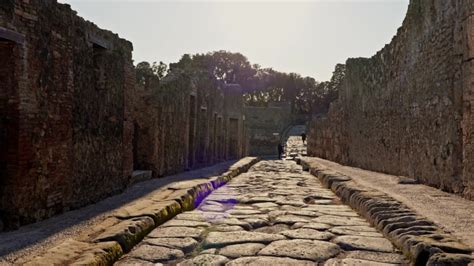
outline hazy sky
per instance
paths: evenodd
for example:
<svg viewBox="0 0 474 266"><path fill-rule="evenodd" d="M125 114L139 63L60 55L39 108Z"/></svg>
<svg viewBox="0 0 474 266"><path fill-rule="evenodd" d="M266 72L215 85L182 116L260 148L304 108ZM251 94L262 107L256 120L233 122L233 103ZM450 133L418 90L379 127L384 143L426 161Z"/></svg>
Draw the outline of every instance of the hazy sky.
<svg viewBox="0 0 474 266"><path fill-rule="evenodd" d="M166 63L175 62L185 53L200 53L217 50L225 50L243 53L253 63L257 63L264 67L272 67L278 71L295 72L321 80L329 79L336 63L345 63L347 57L370 57L390 41L403 21L408 5L408 0L381 0L364 1L358 0L284 1L198 1L82 0L59 0L69 3L78 14L104 28L117 33L134 44L133 56L135 63L142 61L162 61Z"/></svg>

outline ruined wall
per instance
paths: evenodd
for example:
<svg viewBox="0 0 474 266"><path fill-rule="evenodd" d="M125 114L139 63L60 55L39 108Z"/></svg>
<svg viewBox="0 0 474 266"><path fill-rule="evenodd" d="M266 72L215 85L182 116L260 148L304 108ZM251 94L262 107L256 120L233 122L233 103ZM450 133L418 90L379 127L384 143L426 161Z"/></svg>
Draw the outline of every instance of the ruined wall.
<svg viewBox="0 0 474 266"><path fill-rule="evenodd" d="M246 122L248 127L249 141L249 154L254 155L277 155L277 149L278 143L282 142L281 138L285 129L292 124L291 103L274 103L267 107L261 107L245 106L244 113L245 111Z"/></svg>
<svg viewBox="0 0 474 266"><path fill-rule="evenodd" d="M348 59L345 79L340 88L339 99L333 103L326 118L314 118L309 136L309 154L367 169L394 174L414 177L425 183L451 192L462 193L467 197L473 198L472 172L471 131L470 127L472 123L470 98L472 87L472 26L473 0L450 1L434 0L412 0L402 27L398 31L392 42L371 58Z"/></svg>
<svg viewBox="0 0 474 266"><path fill-rule="evenodd" d="M154 177L177 173L189 169L202 167L226 160L239 158L245 155L246 147L245 137L244 133L242 91L239 85L227 85L209 77L197 77L191 76L187 73L175 70L158 83L145 87L137 86L136 97L134 105L135 132L134 136L135 170L152 170ZM235 124L230 125L229 119L237 123L237 128L232 128Z"/></svg>
<svg viewBox="0 0 474 266"><path fill-rule="evenodd" d="M134 71L131 59L132 45L111 32L101 30L91 23L83 20L67 5L57 4L55 0L33 1L22 1L4 0L0 5L0 127L0 169L1 173L0 202L1 218L7 229L42 219L63 211L85 205L117 192L125 187L132 170L131 127L130 107L126 96L134 87Z"/></svg>

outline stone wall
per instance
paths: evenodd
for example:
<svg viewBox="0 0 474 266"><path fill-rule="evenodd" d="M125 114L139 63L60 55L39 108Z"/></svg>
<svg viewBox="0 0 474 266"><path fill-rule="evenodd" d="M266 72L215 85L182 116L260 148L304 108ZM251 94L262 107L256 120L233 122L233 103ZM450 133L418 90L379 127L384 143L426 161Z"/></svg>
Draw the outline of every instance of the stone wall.
<svg viewBox="0 0 474 266"><path fill-rule="evenodd" d="M1 146L0 151L1 191L0 198L1 220L10 228L42 219L63 211L85 205L122 190L127 183L132 170L131 139L132 129L129 125L131 119L126 95L134 88L134 71L131 57L132 45L111 32L103 30L77 16L68 5L57 4L54 0L34 1L22 1L4 0L0 6L0 81Z"/></svg>
<svg viewBox="0 0 474 266"><path fill-rule="evenodd" d="M80 18L68 5L58 4L56 0L26 1L3 0L0 7L0 229L14 229L21 225L37 221L65 211L83 206L120 192L134 181L133 170L151 170L155 177L172 174L230 159L240 158L246 154L245 130L241 87L237 85L226 85L210 77L192 77L184 73L174 72L158 83L143 87L137 85L131 53L133 48L131 43Z"/></svg>
<svg viewBox="0 0 474 266"><path fill-rule="evenodd" d="M135 161L135 169L146 170L152 170L153 177L167 175L190 169L206 166L226 160L240 158L246 154L243 117L242 90L239 85L227 85L206 77L193 77L183 72L175 71L166 77L158 84L151 84L145 88L141 86L137 86L134 114L135 119L134 150L136 154ZM232 128L231 121L238 124Z"/></svg>
<svg viewBox="0 0 474 266"><path fill-rule="evenodd" d="M244 107L246 122L248 127L249 141L249 154L254 155L277 155L277 147L279 143L283 142L282 138L285 130L287 128L292 124L291 103L275 103L271 104L267 107L260 107L246 106Z"/></svg>
<svg viewBox="0 0 474 266"><path fill-rule="evenodd" d="M339 99L333 103L327 116L315 118L312 124L308 142L310 155L316 156L367 169L399 175L404 175L416 178L422 182L448 191L462 194L469 198L474 198L473 173L472 120L471 116L473 81L472 61L473 43L473 1L469 0L447 1L437 0L411 0L405 20L392 42L371 58L348 59L345 79L340 88Z"/></svg>

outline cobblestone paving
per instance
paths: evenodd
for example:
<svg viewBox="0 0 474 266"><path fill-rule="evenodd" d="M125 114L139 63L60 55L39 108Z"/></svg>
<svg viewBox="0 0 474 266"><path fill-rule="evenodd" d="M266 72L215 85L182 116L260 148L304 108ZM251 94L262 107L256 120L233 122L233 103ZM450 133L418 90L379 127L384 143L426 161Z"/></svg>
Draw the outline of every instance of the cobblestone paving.
<svg viewBox="0 0 474 266"><path fill-rule="evenodd" d="M143 265L157 263L168 265L393 265L407 264L406 258L386 239L350 208L340 203L332 191L325 189L315 177L305 172L294 161L278 160L265 160L255 165L246 173L235 178L225 186L215 191L202 202L198 209L180 214L153 231L135 248L115 265Z"/></svg>

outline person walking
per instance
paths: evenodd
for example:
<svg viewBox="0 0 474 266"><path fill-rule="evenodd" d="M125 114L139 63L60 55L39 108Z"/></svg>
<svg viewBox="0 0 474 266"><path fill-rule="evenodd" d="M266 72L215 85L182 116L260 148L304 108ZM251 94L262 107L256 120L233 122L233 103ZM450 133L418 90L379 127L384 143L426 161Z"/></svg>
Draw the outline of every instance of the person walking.
<svg viewBox="0 0 474 266"><path fill-rule="evenodd" d="M304 131L301 135L302 141L304 145L306 140L306 135Z"/></svg>
<svg viewBox="0 0 474 266"><path fill-rule="evenodd" d="M278 159L281 160L283 152L283 146L280 142L278 145Z"/></svg>

